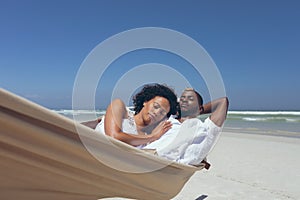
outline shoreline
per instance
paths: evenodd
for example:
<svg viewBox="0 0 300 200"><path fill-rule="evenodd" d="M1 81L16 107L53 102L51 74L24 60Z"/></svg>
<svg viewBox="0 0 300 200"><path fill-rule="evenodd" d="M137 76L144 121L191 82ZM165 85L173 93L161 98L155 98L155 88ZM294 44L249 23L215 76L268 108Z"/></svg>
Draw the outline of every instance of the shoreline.
<svg viewBox="0 0 300 200"><path fill-rule="evenodd" d="M270 135L287 137L300 138L300 112L296 111L274 111L270 112L262 111L229 111L228 115L223 128L223 131L232 132L247 133L265 135ZM80 122L92 120L100 116L105 114L105 110L99 110L95 111L89 110L51 110L62 115ZM203 121L209 115L202 115L197 118Z"/></svg>
<svg viewBox="0 0 300 200"><path fill-rule="evenodd" d="M280 130L270 130L268 131L260 129L248 128L244 128L228 127L224 127L222 131L222 134L227 132L239 134L243 134L258 135L266 136L283 137L300 139L300 132L296 132Z"/></svg>

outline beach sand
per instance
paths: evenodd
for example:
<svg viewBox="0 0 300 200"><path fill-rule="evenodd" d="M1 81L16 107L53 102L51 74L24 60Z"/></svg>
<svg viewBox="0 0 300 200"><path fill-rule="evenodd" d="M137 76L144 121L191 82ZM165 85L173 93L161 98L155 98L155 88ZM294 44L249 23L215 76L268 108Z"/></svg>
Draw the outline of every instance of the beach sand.
<svg viewBox="0 0 300 200"><path fill-rule="evenodd" d="M252 134L223 132L215 147L209 155L207 160L212 164L209 170L203 170L199 171L192 176L178 195L172 199L177 200L238 200L245 199L282 200L286 199L291 200L296 200L300 199L300 192L299 188L300 184L300 139L296 138L275 136ZM115 200L124 198L108 198Z"/></svg>
<svg viewBox="0 0 300 200"><path fill-rule="evenodd" d="M284 199L295 200L300 198L300 139L294 138L273 136L248 134L223 132L218 142L208 157L208 161L212 164L210 170L202 170L193 175L178 195L173 199L180 200L187 200L194 199L200 200L205 199L209 200L216 199Z"/></svg>

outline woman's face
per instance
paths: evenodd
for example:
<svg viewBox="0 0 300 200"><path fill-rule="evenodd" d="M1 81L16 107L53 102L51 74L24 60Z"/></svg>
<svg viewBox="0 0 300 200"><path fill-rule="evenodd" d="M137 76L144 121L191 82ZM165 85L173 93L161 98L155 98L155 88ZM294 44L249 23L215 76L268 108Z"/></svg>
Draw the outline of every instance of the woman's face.
<svg viewBox="0 0 300 200"><path fill-rule="evenodd" d="M170 106L169 102L166 98L157 96L156 97L148 101L143 104L144 106L142 110L143 119L146 124L153 124L160 121L166 117L168 112L170 111Z"/></svg>

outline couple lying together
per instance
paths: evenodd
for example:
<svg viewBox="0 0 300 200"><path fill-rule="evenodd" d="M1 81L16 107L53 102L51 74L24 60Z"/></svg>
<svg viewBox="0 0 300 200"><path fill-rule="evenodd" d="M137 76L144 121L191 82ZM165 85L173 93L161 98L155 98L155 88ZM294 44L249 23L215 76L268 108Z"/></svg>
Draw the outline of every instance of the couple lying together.
<svg viewBox="0 0 300 200"><path fill-rule="evenodd" d="M215 144L227 115L228 105L228 100L226 96L203 105L203 100L199 93L192 89L185 89L181 95L179 103L173 90L164 85L158 84L150 84L144 86L140 92L133 97L134 110L130 110L120 99L113 100L106 110L105 116L94 121L84 122L82 123L88 126L103 134L107 135L131 145L143 149L155 149L157 154L162 157L184 164L199 165L208 154ZM203 122L196 117L202 114L210 114L210 116Z"/></svg>

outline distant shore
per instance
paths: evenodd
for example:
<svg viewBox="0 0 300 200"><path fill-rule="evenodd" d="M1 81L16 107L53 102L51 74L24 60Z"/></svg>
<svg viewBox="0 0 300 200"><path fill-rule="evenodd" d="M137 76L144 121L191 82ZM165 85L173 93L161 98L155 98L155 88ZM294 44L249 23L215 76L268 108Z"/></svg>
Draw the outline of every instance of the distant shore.
<svg viewBox="0 0 300 200"><path fill-rule="evenodd" d="M300 138L300 111L229 111L225 123L224 127L224 131L230 132L255 134L279 136ZM76 120L81 122L90 120L105 114L105 110L77 110L57 109L53 111L65 116ZM198 118L203 119L207 117L207 114Z"/></svg>

